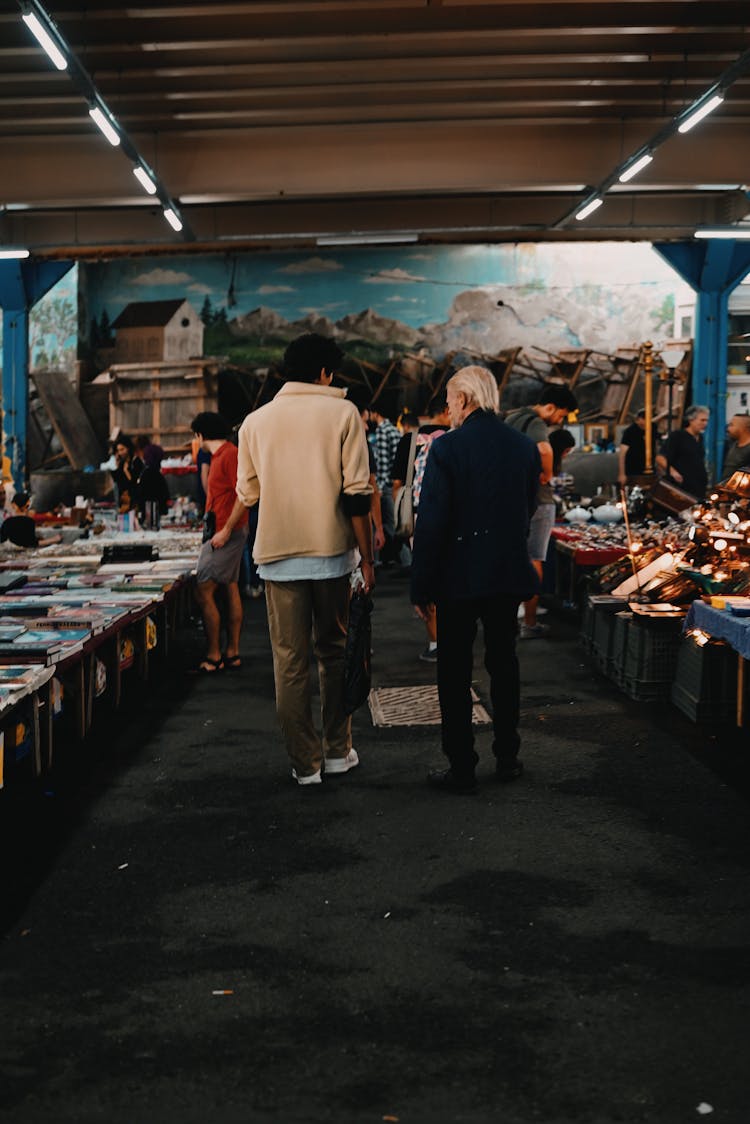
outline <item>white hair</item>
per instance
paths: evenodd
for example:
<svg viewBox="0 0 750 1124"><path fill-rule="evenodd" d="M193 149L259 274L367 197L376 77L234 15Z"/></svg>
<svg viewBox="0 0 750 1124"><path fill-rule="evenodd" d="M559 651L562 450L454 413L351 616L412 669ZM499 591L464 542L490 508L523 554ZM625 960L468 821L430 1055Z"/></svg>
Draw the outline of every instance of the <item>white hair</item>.
<svg viewBox="0 0 750 1124"><path fill-rule="evenodd" d="M473 403L477 408L487 411L497 413L499 409L499 392L496 377L487 369L477 365L463 367L450 378L447 385L452 387L455 392L463 393L469 402Z"/></svg>

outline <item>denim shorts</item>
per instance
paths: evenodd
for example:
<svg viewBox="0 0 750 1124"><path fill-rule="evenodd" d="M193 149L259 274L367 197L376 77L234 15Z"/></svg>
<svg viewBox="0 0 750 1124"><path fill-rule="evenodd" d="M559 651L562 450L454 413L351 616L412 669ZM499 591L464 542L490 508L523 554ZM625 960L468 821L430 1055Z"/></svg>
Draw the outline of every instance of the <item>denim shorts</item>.
<svg viewBox="0 0 750 1124"><path fill-rule="evenodd" d="M556 508L555 503L543 503L538 506L531 520L527 542L530 560L543 562L546 558L551 532L555 522Z"/></svg>
<svg viewBox="0 0 750 1124"><path fill-rule="evenodd" d="M210 541L203 544L198 557L196 568L196 582L213 581L221 585L233 583L238 580L242 555L247 537L247 525L233 530L226 544L222 547L216 549L212 548Z"/></svg>

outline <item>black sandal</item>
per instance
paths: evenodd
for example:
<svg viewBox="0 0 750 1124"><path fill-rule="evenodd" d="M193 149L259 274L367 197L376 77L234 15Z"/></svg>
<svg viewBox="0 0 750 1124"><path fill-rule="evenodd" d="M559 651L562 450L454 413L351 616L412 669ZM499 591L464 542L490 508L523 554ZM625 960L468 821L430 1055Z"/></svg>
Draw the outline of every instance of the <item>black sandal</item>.
<svg viewBox="0 0 750 1124"><path fill-rule="evenodd" d="M222 657L215 659L208 657L204 657L196 668L192 672L193 674L212 675L224 670L224 662Z"/></svg>
<svg viewBox="0 0 750 1124"><path fill-rule="evenodd" d="M231 656L225 655L223 659L224 668L227 670L239 670L242 666L242 661L240 655Z"/></svg>

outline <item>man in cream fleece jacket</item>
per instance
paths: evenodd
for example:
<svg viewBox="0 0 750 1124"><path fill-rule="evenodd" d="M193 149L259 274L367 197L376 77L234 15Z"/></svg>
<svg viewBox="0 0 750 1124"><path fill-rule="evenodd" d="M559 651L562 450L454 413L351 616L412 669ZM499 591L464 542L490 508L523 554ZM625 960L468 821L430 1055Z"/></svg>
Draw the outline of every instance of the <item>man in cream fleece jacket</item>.
<svg viewBox="0 0 750 1124"><path fill-rule="evenodd" d="M351 721L343 708L343 666L348 616L350 575L360 561L367 591L374 586L373 553L370 512L371 492L368 450L359 414L343 390L330 385L343 356L335 342L312 332L291 342L284 356L285 384L273 401L247 416L239 431L237 497L248 508L262 500L253 555L265 587L275 676L277 712L297 784L320 784L323 769L327 775L345 773L359 763L351 742ZM318 663L322 717L322 738L315 729L311 711L310 648Z"/></svg>

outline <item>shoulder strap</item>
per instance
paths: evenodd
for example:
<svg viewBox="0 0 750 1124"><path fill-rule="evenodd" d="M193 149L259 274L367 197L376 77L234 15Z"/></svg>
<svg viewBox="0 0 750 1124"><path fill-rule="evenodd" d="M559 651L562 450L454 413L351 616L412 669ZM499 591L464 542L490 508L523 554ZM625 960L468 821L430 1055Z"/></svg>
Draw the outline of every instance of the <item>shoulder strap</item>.
<svg viewBox="0 0 750 1124"><path fill-rule="evenodd" d="M519 432L526 433L528 428L537 415L532 411L519 428Z"/></svg>
<svg viewBox="0 0 750 1124"><path fill-rule="evenodd" d="M413 430L411 436L411 441L409 451L409 455L405 485L408 488L412 486L414 474L414 466L416 450L417 430Z"/></svg>

